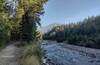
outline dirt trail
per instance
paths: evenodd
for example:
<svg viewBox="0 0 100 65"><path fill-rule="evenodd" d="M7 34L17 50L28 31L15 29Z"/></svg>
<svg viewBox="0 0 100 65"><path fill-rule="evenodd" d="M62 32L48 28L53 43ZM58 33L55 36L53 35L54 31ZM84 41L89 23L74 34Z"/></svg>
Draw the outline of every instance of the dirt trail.
<svg viewBox="0 0 100 65"><path fill-rule="evenodd" d="M13 44L11 45L9 45L5 48L0 51L0 65L18 65L16 58L16 54L18 53L18 48Z"/></svg>

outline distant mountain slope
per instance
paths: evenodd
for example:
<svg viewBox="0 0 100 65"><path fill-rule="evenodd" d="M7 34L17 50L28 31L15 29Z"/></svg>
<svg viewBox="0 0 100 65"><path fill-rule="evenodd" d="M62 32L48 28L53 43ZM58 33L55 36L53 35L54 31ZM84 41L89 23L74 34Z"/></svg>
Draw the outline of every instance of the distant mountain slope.
<svg viewBox="0 0 100 65"><path fill-rule="evenodd" d="M94 48L96 48L100 49L100 16L94 16L96 17L91 17L87 18L80 22L72 24L70 24L59 26L59 30L58 27L53 28L51 31L45 34L44 35L44 39L51 40L58 40L56 41L61 42L66 41L66 43L77 45L82 46ZM54 33L56 34L53 34Z"/></svg>
<svg viewBox="0 0 100 65"><path fill-rule="evenodd" d="M50 24L44 27L38 28L38 30L44 33L45 33L51 30L56 26L59 26L63 24L57 23L52 23L54 24Z"/></svg>

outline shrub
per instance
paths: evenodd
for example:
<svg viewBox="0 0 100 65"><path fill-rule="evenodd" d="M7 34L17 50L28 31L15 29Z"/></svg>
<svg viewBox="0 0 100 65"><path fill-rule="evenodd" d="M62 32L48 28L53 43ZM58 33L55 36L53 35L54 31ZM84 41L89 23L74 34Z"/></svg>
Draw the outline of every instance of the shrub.
<svg viewBox="0 0 100 65"><path fill-rule="evenodd" d="M42 58L42 51L41 48L39 47L39 44L37 42L34 42L33 43L31 42L30 44L26 45L26 46L22 47L21 53L20 53L21 55L19 56L19 62L21 65L39 65L41 63L41 58ZM34 43L34 44L33 44Z"/></svg>

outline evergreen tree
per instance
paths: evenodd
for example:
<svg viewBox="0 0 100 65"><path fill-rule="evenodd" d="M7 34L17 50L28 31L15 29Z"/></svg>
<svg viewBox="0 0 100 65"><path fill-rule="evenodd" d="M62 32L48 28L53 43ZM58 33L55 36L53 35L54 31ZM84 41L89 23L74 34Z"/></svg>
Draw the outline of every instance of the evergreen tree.
<svg viewBox="0 0 100 65"><path fill-rule="evenodd" d="M18 9L20 12L20 10L24 13L21 15L22 19L22 20L20 24L22 25L20 25L21 31L20 29L21 33L21 39L25 41L30 41L36 38L36 36L37 24L40 25L40 17L44 12L43 5L48 1L46 0L20 0L19 3Z"/></svg>

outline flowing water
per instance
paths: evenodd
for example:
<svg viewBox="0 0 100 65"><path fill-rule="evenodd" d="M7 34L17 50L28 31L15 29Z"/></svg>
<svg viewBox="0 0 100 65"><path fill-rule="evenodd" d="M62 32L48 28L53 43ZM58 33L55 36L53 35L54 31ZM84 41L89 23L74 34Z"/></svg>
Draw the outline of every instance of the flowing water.
<svg viewBox="0 0 100 65"><path fill-rule="evenodd" d="M45 58L50 60L48 61L49 60L46 61L47 65L100 65L100 57L92 57L88 55L85 54L87 53L83 53L79 51L64 47L64 44L60 44L55 42L49 41L44 41L41 46L45 52L45 56L48 58Z"/></svg>

